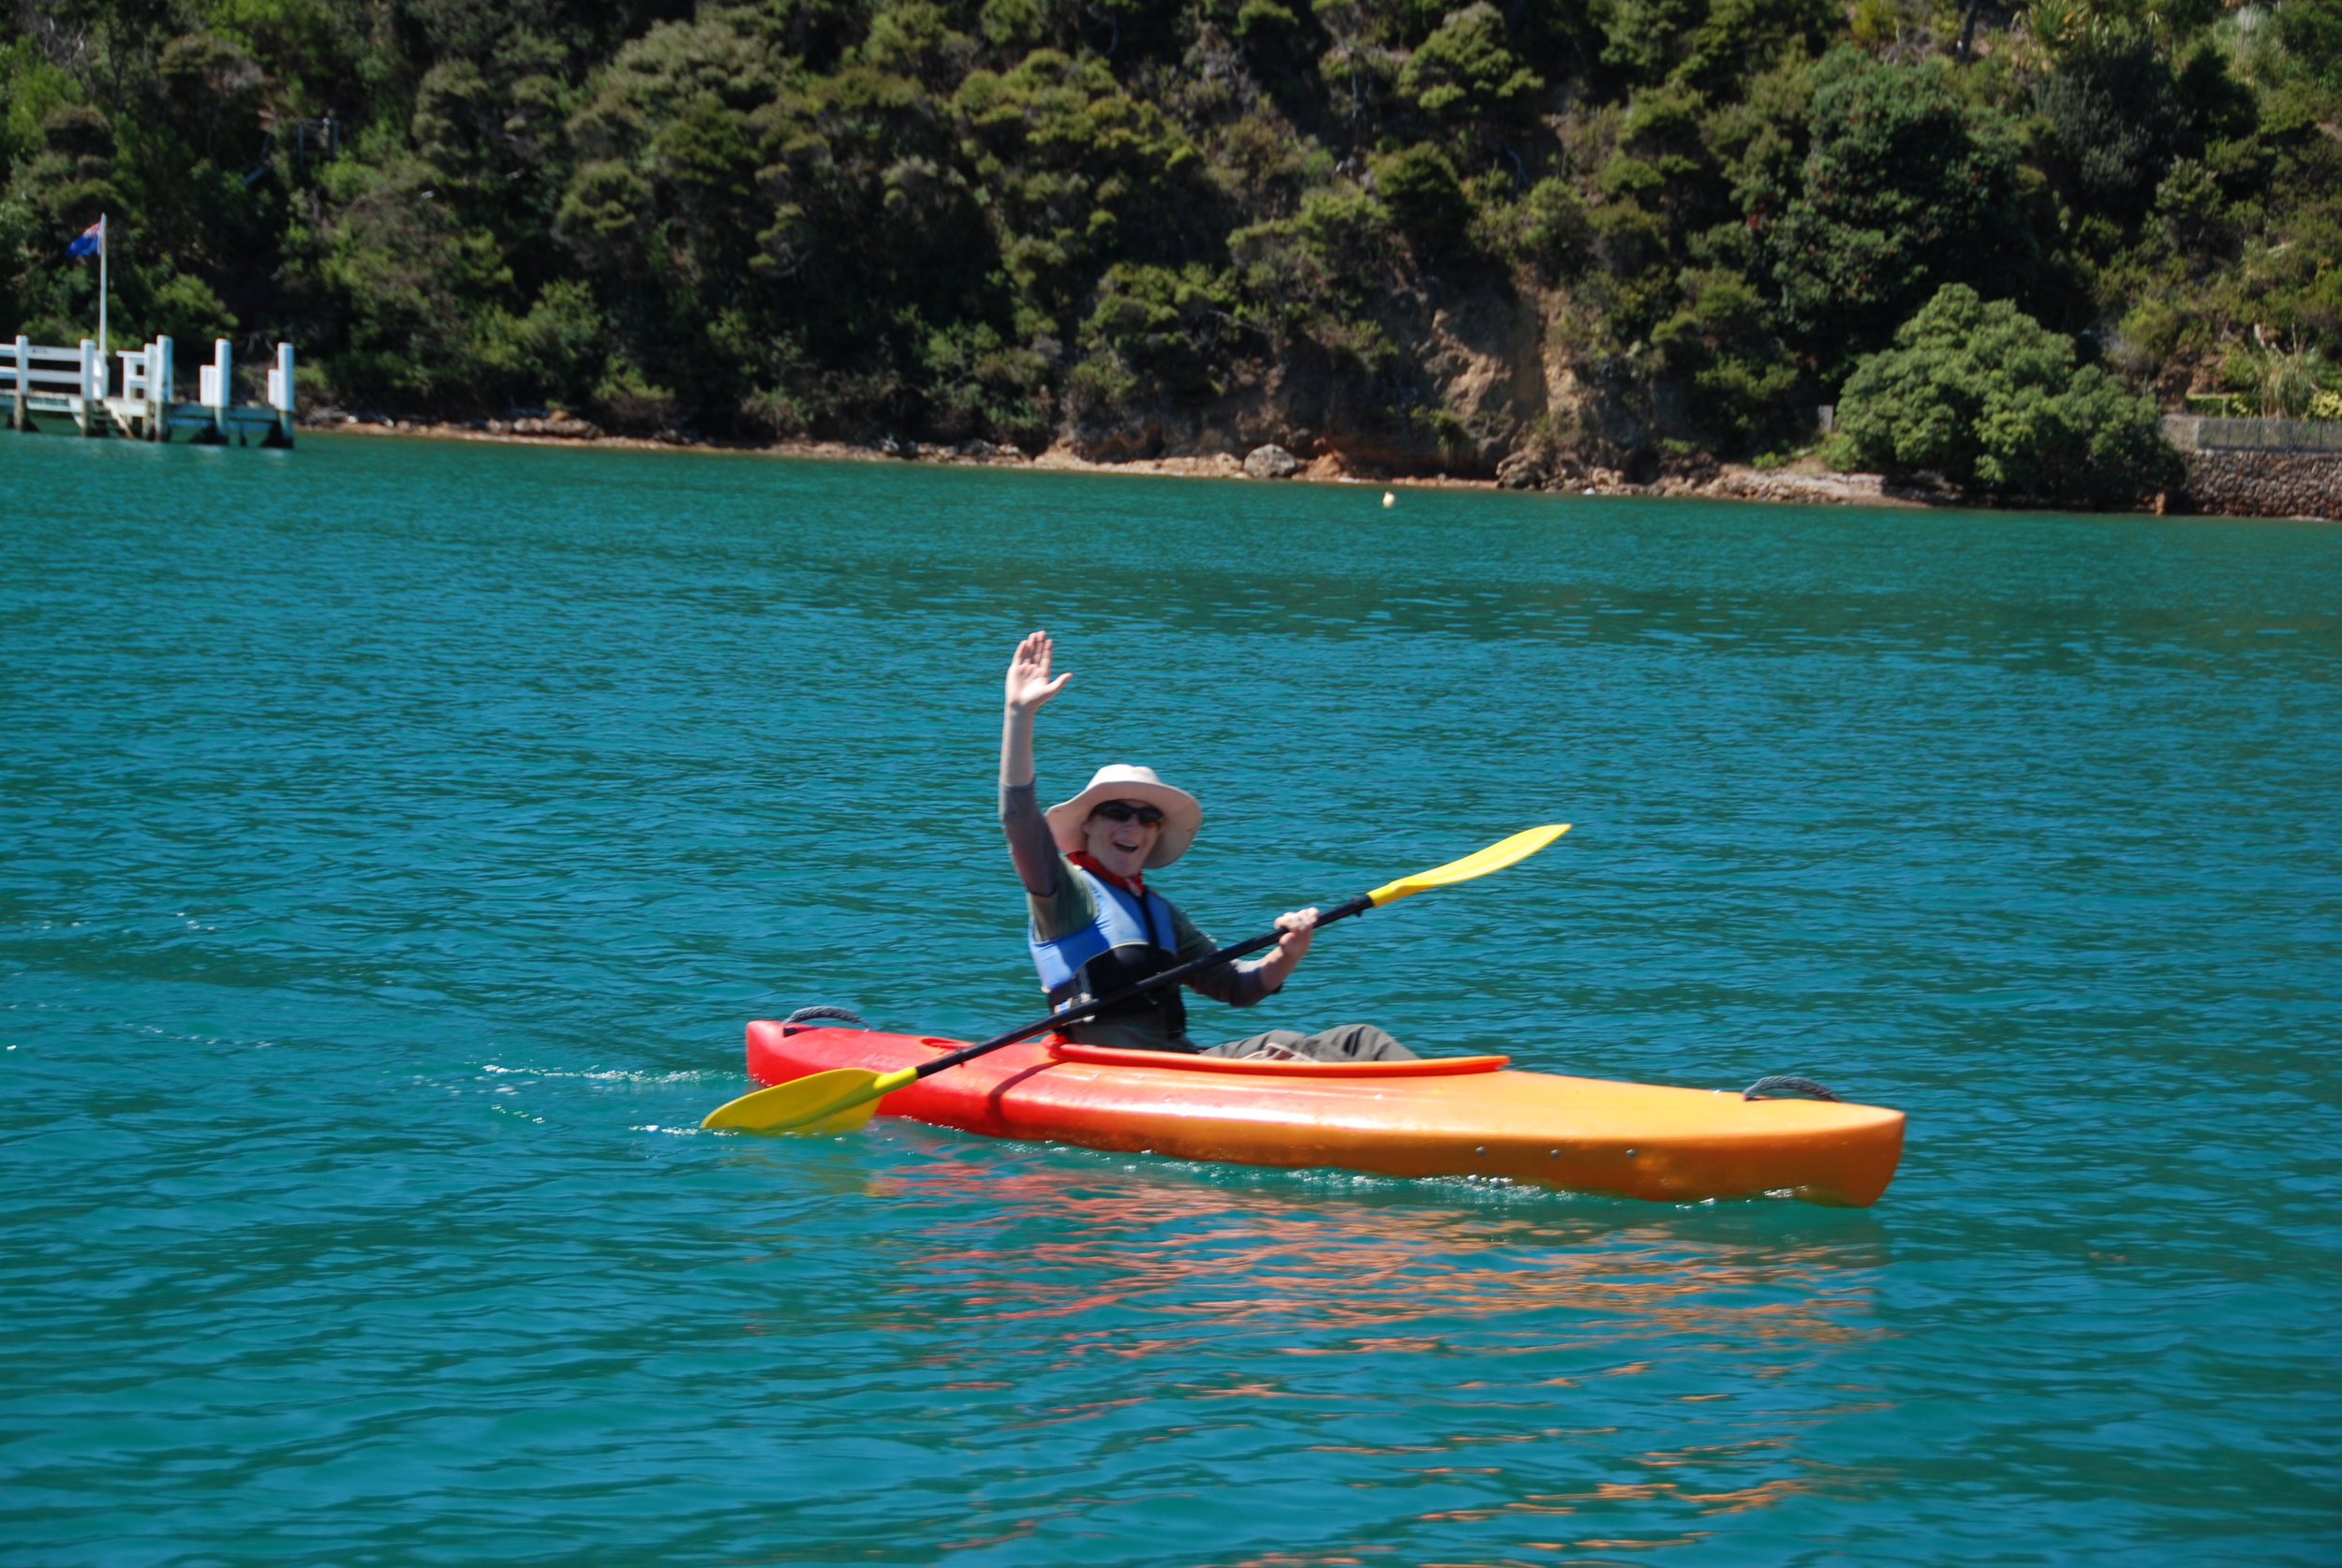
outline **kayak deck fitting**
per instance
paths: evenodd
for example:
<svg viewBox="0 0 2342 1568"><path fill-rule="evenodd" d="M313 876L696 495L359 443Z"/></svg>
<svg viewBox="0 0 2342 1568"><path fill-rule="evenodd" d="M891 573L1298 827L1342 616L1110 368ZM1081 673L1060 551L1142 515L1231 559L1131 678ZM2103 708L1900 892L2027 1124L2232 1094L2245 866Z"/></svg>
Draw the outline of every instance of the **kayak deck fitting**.
<svg viewBox="0 0 2342 1568"><path fill-rule="evenodd" d="M1089 1046L1046 1038L1006 1047L886 1095L877 1113L998 1137L1053 1141L1106 1150L1277 1167L1327 1167L1406 1177L1470 1176L1505 1178L1536 1186L1675 1203L1782 1193L1833 1206L1869 1206L1884 1192L1899 1162L1905 1117L1889 1108L1801 1100L1748 1100L1735 1092L1666 1087L1511 1070L1501 1055L1358 1063L1242 1060ZM894 1072L962 1046L958 1040L760 1020L747 1026L748 1072L764 1085L842 1067Z"/></svg>

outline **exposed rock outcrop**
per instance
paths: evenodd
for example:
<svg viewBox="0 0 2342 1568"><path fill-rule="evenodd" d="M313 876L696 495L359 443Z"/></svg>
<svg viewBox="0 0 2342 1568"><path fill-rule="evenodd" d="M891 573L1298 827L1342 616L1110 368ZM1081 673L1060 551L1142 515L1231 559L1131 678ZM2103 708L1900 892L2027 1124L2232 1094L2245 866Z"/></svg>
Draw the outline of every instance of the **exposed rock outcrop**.
<svg viewBox="0 0 2342 1568"><path fill-rule="evenodd" d="M1271 362L1241 365L1219 395L1201 402L1180 400L1165 389L1070 412L1061 444L1087 462L1119 463L1279 446L1312 466L1330 457L1350 476L1493 478L1500 458L1526 444L1531 431L1580 423L1576 409L1588 394L1549 343L1552 301L1496 278L1466 290L1393 297L1375 324L1389 337L1389 356L1369 368L1351 354L1304 344Z"/></svg>
<svg viewBox="0 0 2342 1568"><path fill-rule="evenodd" d="M490 421L487 425L488 433L581 439L595 439L602 434L596 424L576 416L556 411L546 416L522 418L509 422Z"/></svg>
<svg viewBox="0 0 2342 1568"><path fill-rule="evenodd" d="M1500 488L1513 490L1536 490L1546 488L1552 476L1548 460L1536 453L1525 451L1518 451L1506 456L1497 466L1496 482Z"/></svg>
<svg viewBox="0 0 2342 1568"><path fill-rule="evenodd" d="M1890 498L1884 479L1876 473L1826 474L1796 473L1728 467L1702 487L1702 493L1725 498L1806 503L1878 504Z"/></svg>

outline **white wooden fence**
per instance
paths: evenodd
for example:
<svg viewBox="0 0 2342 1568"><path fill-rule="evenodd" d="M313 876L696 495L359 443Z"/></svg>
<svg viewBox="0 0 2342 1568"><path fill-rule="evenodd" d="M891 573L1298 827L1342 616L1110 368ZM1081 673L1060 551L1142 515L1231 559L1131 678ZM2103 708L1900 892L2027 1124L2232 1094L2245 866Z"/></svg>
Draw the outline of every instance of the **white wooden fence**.
<svg viewBox="0 0 2342 1568"><path fill-rule="evenodd" d="M215 339L213 362L200 367L198 396L192 401L178 400L172 339L165 337L116 353L117 366L106 365L90 339L72 348L34 345L20 333L11 347L0 346L0 396L7 399L11 430L37 430L37 415L64 415L85 436L121 435L165 442L176 432L190 432L198 441L292 445L294 408L293 348L289 343L278 343L275 364L268 373L265 403L239 403L234 400L231 347L228 339Z"/></svg>

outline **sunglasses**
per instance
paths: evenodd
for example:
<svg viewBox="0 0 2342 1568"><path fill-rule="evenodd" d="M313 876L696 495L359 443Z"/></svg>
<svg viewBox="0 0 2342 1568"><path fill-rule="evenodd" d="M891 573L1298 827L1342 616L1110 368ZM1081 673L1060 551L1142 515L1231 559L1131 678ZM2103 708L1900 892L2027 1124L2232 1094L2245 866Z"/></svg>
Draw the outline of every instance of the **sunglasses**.
<svg viewBox="0 0 2342 1568"><path fill-rule="evenodd" d="M1117 800L1104 803L1095 808L1092 815L1116 822L1136 821L1141 826L1159 826L1165 821L1165 814L1157 806L1149 804Z"/></svg>

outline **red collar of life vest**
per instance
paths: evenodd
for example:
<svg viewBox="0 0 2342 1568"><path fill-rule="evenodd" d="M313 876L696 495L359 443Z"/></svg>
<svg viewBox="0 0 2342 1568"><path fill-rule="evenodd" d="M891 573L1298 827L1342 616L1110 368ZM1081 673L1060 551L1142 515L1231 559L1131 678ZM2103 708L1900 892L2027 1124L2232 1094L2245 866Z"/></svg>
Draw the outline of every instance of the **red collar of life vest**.
<svg viewBox="0 0 2342 1568"><path fill-rule="evenodd" d="M1126 878L1108 870L1088 852L1076 851L1066 856L1071 863L1143 899L1146 894L1143 878L1143 871L1136 876Z"/></svg>

